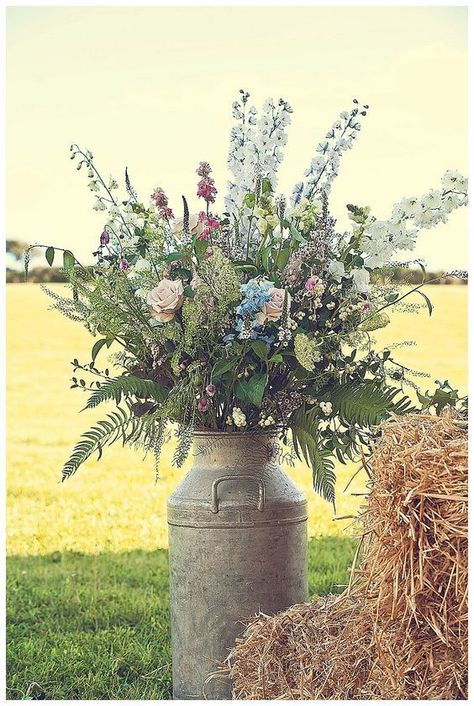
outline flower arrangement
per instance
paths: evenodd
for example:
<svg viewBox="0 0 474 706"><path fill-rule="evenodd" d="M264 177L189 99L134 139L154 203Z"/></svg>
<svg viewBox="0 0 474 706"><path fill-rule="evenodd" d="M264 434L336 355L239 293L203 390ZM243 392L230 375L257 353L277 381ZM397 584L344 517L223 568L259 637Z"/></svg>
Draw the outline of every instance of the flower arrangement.
<svg viewBox="0 0 474 706"><path fill-rule="evenodd" d="M334 502L334 460L352 459L369 450L374 428L390 412L401 413L414 409L403 388L412 385L414 372L396 362L391 349L373 349L371 332L389 324L389 309L417 310L421 306L432 307L420 285L406 291L390 283L390 268L402 264L393 260L398 250L412 250L419 231L446 221L450 212L467 203L467 179L457 172L447 170L438 189L396 203L388 219L375 218L368 207L347 206L352 229L339 233L328 209L328 197L343 153L353 146L369 107L354 100L351 110L342 112L319 144L302 181L295 186L290 200L277 193L277 175L293 110L287 102L267 100L259 117L244 90L234 105L228 164L232 175L223 213L214 211L217 189L209 163L201 162L196 170L198 207L191 210L183 196L182 217L176 217L163 188L155 188L147 204L140 201L125 170L125 196L117 197L118 181L101 177L90 152L72 144L71 157L86 174L95 199L94 209L104 212L105 220L92 266L83 266L70 250L62 250L64 271L73 294L69 299L49 290L54 306L73 320L82 322L95 338L89 364L73 360L72 386L89 392L86 409L113 400L117 408L82 436L63 468L63 479L71 476L86 459L114 441L141 445L158 459L163 444L173 428L178 439L174 462L182 464L189 451L193 430L270 431L312 467L315 489ZM117 376L97 365L101 351L115 343L121 348L110 359L121 371ZM60 247L43 246L50 266ZM422 295L418 304L405 302L410 294Z"/></svg>

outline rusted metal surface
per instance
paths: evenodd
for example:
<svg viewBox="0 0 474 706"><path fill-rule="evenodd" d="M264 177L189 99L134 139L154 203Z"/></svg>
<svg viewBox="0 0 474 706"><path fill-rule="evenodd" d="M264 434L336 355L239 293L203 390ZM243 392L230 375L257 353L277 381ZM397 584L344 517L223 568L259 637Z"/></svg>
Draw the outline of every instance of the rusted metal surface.
<svg viewBox="0 0 474 706"><path fill-rule="evenodd" d="M221 679L207 679L219 662L225 659L236 638L243 630L242 620L261 611L270 614L307 600L307 505L305 497L276 463L274 442L267 434L209 432L197 432L194 439L193 449L194 465L168 501L169 543L173 672L173 695L175 699L231 699L231 684Z"/></svg>

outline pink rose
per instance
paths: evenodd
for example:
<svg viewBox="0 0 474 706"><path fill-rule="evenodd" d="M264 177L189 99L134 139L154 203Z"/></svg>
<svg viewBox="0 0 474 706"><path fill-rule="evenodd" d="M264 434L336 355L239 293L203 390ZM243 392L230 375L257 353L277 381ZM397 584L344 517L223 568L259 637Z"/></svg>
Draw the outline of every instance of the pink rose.
<svg viewBox="0 0 474 706"><path fill-rule="evenodd" d="M146 301L150 308L150 312L151 316L161 322L167 322L173 319L174 315L181 307L184 301L184 291L182 282L179 279L175 280L164 279L159 282L158 286L149 292Z"/></svg>
<svg viewBox="0 0 474 706"><path fill-rule="evenodd" d="M256 321L261 324L265 323L265 321L275 322L281 318L285 300L285 295L287 298L287 305L289 310L291 302L291 297L289 293L287 293L285 289L274 288L274 287L269 290L270 300L263 304L261 311L255 316Z"/></svg>

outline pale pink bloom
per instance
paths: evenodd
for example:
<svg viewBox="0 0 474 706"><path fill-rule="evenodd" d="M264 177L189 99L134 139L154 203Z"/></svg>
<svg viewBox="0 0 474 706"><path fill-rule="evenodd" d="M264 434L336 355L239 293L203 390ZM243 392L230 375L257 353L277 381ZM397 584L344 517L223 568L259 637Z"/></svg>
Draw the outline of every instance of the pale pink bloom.
<svg viewBox="0 0 474 706"><path fill-rule="evenodd" d="M158 286L149 292L146 301L150 308L150 313L152 317L161 322L167 322L173 319L174 315L181 307L184 301L184 290L182 281L178 279L176 280L164 279L159 282Z"/></svg>
<svg viewBox="0 0 474 706"><path fill-rule="evenodd" d="M260 312L256 314L255 318L258 323L262 324L267 321L274 322L280 319L282 315L285 301L285 295L287 298L287 305L289 310L291 302L291 295L285 291L287 290L273 287L269 290L270 300L264 303Z"/></svg>
<svg viewBox="0 0 474 706"><path fill-rule="evenodd" d="M199 214L189 214L189 224L188 228L190 234L199 236L203 231L205 227L203 221L207 219L206 213L202 212ZM184 218L178 218L174 220L171 230L173 234L181 234L184 230ZM204 215L204 220L201 217L201 213Z"/></svg>
<svg viewBox="0 0 474 706"><path fill-rule="evenodd" d="M208 384L205 389L206 392L209 397L213 397L215 395L216 391L216 387L215 385L211 383L212 384Z"/></svg>

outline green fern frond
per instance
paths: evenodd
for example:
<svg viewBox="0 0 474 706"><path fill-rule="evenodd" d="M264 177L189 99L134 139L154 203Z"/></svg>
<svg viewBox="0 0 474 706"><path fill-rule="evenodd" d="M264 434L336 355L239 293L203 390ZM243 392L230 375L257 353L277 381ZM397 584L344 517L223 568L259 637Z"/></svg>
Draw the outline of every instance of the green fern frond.
<svg viewBox="0 0 474 706"><path fill-rule="evenodd" d="M378 424L391 413L398 414L405 414L415 410L411 401L405 394L397 399L397 395L401 394L399 388L387 387L385 381L375 379L349 383L340 386L331 391L330 400L334 409L343 421L349 424L364 427L374 426Z"/></svg>
<svg viewBox="0 0 474 706"><path fill-rule="evenodd" d="M98 460L101 456L104 445L110 445L120 438L124 444L139 437L142 429L141 419L132 416L130 411L118 407L117 410L107 415L107 419L102 420L81 435L81 438L74 448L70 457L63 467L62 474L62 482L74 474L78 469L94 452L98 452Z"/></svg>
<svg viewBox="0 0 474 706"><path fill-rule="evenodd" d="M294 449L299 459L304 462L312 469L314 490L335 506L335 485L336 477L334 471L334 463L332 459L332 453L322 447L318 426L317 410L308 411L305 406L298 408L291 418L290 424Z"/></svg>
<svg viewBox="0 0 474 706"><path fill-rule="evenodd" d="M132 375L122 375L118 377L100 384L100 387L91 394L84 409L94 408L103 402L109 400L114 400L118 405L123 397L127 397L134 396L140 399L152 399L162 403L165 398L166 394L162 387L153 381L136 377Z"/></svg>

